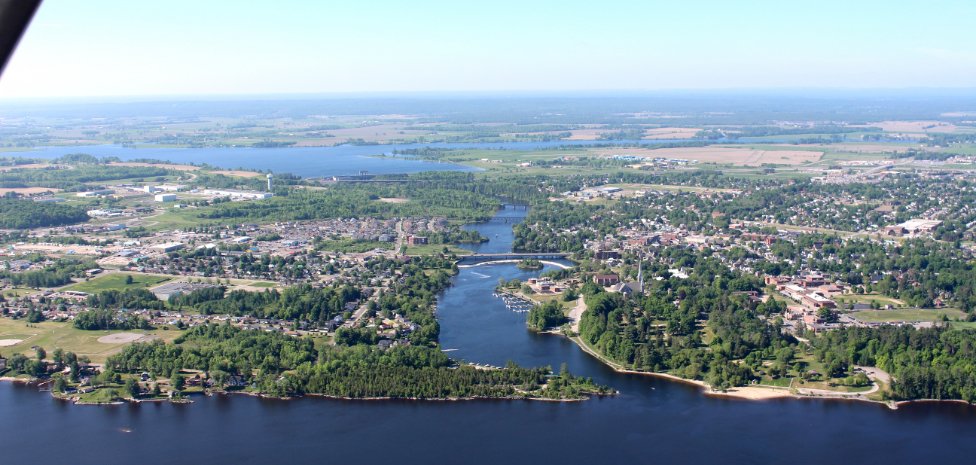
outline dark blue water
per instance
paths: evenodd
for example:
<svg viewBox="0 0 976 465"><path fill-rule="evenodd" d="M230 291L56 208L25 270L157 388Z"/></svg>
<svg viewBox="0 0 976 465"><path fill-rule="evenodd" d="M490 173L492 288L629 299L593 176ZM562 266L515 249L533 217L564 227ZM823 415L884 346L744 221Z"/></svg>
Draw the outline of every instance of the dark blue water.
<svg viewBox="0 0 976 465"><path fill-rule="evenodd" d="M403 157L376 157L394 150L386 146L358 146L270 148L130 148L114 145L101 145L97 146L46 147L31 151L11 153L7 156L53 159L67 154L84 153L102 157L113 156L124 161L138 159L151 159L182 163L205 163L219 168L269 170L276 173L289 173L304 177L319 177L359 175L363 169L370 174L399 174L429 171L476 171L476 168L461 165L420 160Z"/></svg>
<svg viewBox="0 0 976 465"><path fill-rule="evenodd" d="M522 206L506 205L498 211L492 219L484 223L465 225L463 229L477 231L484 237L490 240L479 244L462 244L460 247L479 253L507 253L512 251L512 244L514 240L513 226L523 220L527 212L526 207Z"/></svg>
<svg viewBox="0 0 976 465"><path fill-rule="evenodd" d="M347 145L327 147L235 148L131 148L114 145L44 147L24 152L13 152L6 155L49 159L75 153L85 153L98 156L114 156L124 161L136 159L152 159L183 163L205 163L217 167L231 169L238 168L268 170L278 173L289 173L305 177L318 177L358 175L362 169L372 174L400 174L430 171L473 171L478 169L461 165L413 159L405 156L391 156L398 150L430 148L506 150L538 150L570 146L619 145L653 145L696 142L692 139L660 139L654 140L592 141L581 140L571 141L562 140L531 142L434 143L392 144L359 146ZM711 144L760 143L789 143L791 138L785 137L759 137L711 140Z"/></svg>
<svg viewBox="0 0 976 465"><path fill-rule="evenodd" d="M663 140L594 141L497 142L493 143L443 143L372 145L364 146L344 145L329 147L235 148L130 148L114 145L44 147L24 152L14 152L6 155L49 159L75 153L85 153L102 157L113 156L125 161L136 159L152 159L183 163L205 163L216 167L232 169L237 168L268 170L279 173L289 173L305 177L318 177L358 175L362 169L372 174L397 174L430 171L471 171L475 168L454 164L411 159L405 156L377 158L381 155L391 155L398 150L429 148L511 150L535 150L571 146L587 146L612 144L649 145L690 142L690 138ZM748 143L768 143L787 142L783 138L751 138ZM715 140L710 143L736 143L732 141Z"/></svg>
<svg viewBox="0 0 976 465"><path fill-rule="evenodd" d="M525 328L523 314L510 313L491 293L498 279L532 276L509 265L486 265L463 269L438 304L443 346L456 358L499 365L510 359L524 365L558 365L565 362L571 370L621 390L618 396L573 403L514 401L434 402L338 401L310 398L287 401L264 400L242 396L200 398L192 405L128 405L113 407L84 407L61 403L28 387L0 384L0 435L4 444L0 463L173 463L177 462L257 464L274 463L439 464L443 463L500 464L598 464L643 463L760 464L771 463L812 464L848 463L889 464L971 463L976 453L976 409L954 404L915 404L893 411L876 404L815 400L744 401L707 397L694 387L638 375L616 374L560 336L530 334ZM492 251L511 241L497 221L473 227L492 237ZM525 213L508 207L502 214L517 216Z"/></svg>

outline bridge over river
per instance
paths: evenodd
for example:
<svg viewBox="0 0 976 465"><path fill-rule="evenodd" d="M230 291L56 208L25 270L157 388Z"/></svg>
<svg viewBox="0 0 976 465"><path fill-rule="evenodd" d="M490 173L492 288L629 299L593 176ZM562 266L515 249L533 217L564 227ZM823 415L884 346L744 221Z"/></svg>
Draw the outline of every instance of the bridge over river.
<svg viewBox="0 0 976 465"><path fill-rule="evenodd" d="M460 258L458 262L458 266L469 265L473 265L491 262L505 262L520 261L526 259L534 259L542 261L561 260L569 260L570 254L566 253L475 253L470 255L466 255Z"/></svg>

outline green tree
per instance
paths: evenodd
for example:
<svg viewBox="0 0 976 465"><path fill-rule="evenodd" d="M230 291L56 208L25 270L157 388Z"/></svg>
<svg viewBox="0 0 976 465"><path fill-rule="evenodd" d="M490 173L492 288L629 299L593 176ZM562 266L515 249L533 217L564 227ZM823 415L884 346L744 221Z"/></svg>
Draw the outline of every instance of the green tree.
<svg viewBox="0 0 976 465"><path fill-rule="evenodd" d="M127 378L124 384L124 388L125 392L133 398L138 398L141 392L138 382L132 378Z"/></svg>
<svg viewBox="0 0 976 465"><path fill-rule="evenodd" d="M170 383L174 391L180 391L184 388L185 384L185 380L180 373L179 369L174 368L171 373L170 378Z"/></svg>
<svg viewBox="0 0 976 465"><path fill-rule="evenodd" d="M63 376L55 376L53 388L55 392L63 393L67 391L68 386Z"/></svg>

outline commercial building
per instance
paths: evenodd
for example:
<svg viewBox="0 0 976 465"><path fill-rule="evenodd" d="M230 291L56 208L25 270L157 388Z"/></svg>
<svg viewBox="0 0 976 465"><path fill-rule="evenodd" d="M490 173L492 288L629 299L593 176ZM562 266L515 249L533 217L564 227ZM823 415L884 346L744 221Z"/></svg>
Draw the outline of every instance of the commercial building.
<svg viewBox="0 0 976 465"><path fill-rule="evenodd" d="M98 189L100 190L95 190L82 192L78 192L76 195L77 197L86 198L102 196L110 195L114 193L114 191L110 189Z"/></svg>
<svg viewBox="0 0 976 465"><path fill-rule="evenodd" d="M184 244L177 242L168 242L170 243L165 243L157 245L152 247L153 250L160 252L167 253L175 251L184 248Z"/></svg>
<svg viewBox="0 0 976 465"><path fill-rule="evenodd" d="M206 195L221 197L229 197L233 200L258 200L271 198L273 194L269 192L246 191L222 189L206 189L202 192Z"/></svg>

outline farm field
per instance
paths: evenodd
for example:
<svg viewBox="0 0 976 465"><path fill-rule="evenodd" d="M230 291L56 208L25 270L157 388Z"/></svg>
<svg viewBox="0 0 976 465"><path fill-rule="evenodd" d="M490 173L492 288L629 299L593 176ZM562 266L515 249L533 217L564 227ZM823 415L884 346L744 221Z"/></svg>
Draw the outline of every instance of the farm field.
<svg viewBox="0 0 976 465"><path fill-rule="evenodd" d="M607 148L593 149L592 153L602 156L635 156L657 158L695 160L700 163L706 163L727 164L737 166L760 166L765 164L792 165L811 163L821 161L824 151L802 150L756 150L740 147L716 146L692 147L660 148L655 149L626 147L622 148Z"/></svg>
<svg viewBox="0 0 976 465"><path fill-rule="evenodd" d="M132 342L133 337L119 336L103 339L122 342L98 342L101 337L127 333L143 335L137 341L161 339L169 343L181 334L180 330L162 328L146 331L141 330L109 331L87 331L74 328L70 322L59 322L47 321L30 325L23 319L17 320L6 318L0 318L0 340L11 341L20 341L14 344L0 347L0 354L7 356L16 353L32 355L32 346L42 346L49 354L56 348L74 352L80 356L87 356L95 363L103 362L109 356L120 351L123 346Z"/></svg>
<svg viewBox="0 0 976 465"><path fill-rule="evenodd" d="M879 305L891 305L897 307L906 306L905 302L889 297L877 294L846 294L844 295L838 296L834 299L839 303L864 303L869 304L876 301Z"/></svg>
<svg viewBox="0 0 976 465"><path fill-rule="evenodd" d="M849 315L863 322L876 323L907 321L932 322L941 321L944 316L952 320L966 318L966 313L956 309L896 309L894 310L866 310L853 312Z"/></svg>
<svg viewBox="0 0 976 465"><path fill-rule="evenodd" d="M74 284L64 288L68 290L92 293L109 290L122 290L132 288L149 288L172 280L174 278L134 273L109 273L89 280L89 281ZM126 283L127 277L132 277L132 283Z"/></svg>

